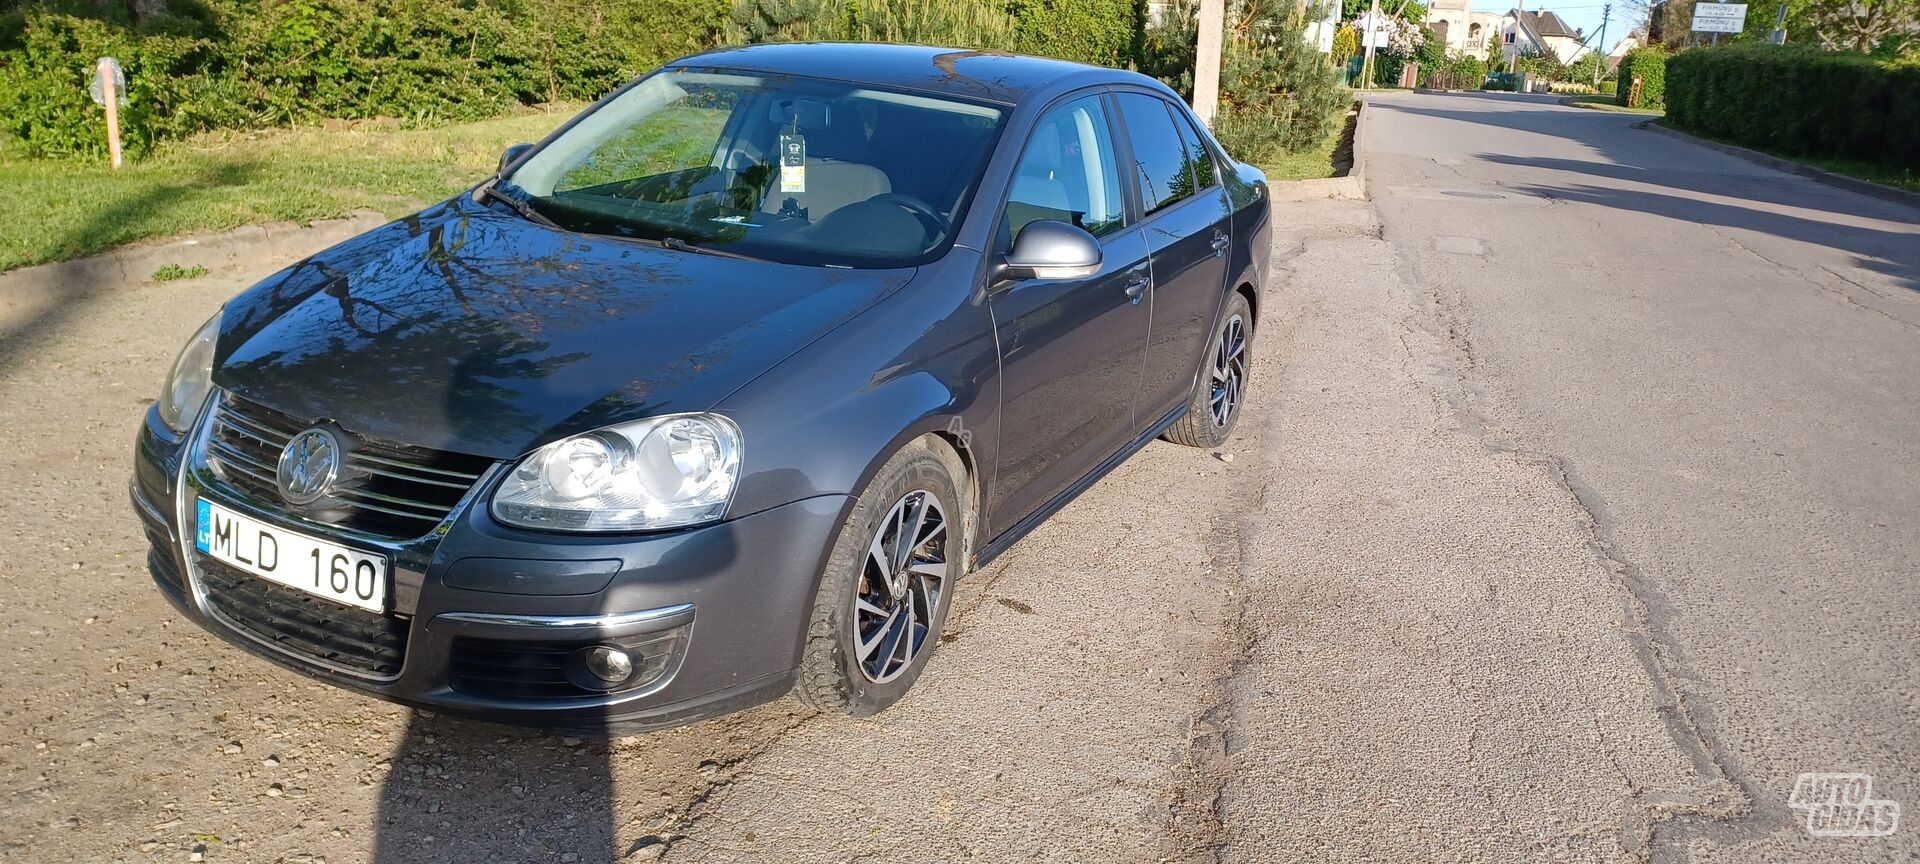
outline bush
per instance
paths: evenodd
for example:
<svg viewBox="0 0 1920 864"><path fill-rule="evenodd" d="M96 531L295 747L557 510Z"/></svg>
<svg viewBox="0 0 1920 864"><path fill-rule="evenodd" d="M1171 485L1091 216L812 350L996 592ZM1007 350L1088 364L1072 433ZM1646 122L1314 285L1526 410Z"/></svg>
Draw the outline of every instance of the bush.
<svg viewBox="0 0 1920 864"><path fill-rule="evenodd" d="M1336 32L1332 41L1331 52L1331 58L1335 66L1345 66L1350 59L1358 54L1360 50L1360 40L1358 30L1350 25L1343 25Z"/></svg>
<svg viewBox="0 0 1920 864"><path fill-rule="evenodd" d="M963 48L1005 47L1016 42L1015 16L1002 4L983 3L972 0L763 0L741 0L733 13L739 36L748 42L837 41L911 42Z"/></svg>
<svg viewBox="0 0 1920 864"><path fill-rule="evenodd" d="M1144 3L1137 7L1133 0L1012 0L1010 5L1015 23L1015 50L1026 53L1119 67L1124 67L1135 58L1135 35L1143 23L1138 16L1144 15ZM979 5L992 5L979 0L962 0ZM912 2L930 2L926 0L908 0Z"/></svg>
<svg viewBox="0 0 1920 864"><path fill-rule="evenodd" d="M1399 87L1400 77L1410 58L1409 54L1390 47L1377 47L1374 52L1372 70L1372 82L1374 87Z"/></svg>
<svg viewBox="0 0 1920 864"><path fill-rule="evenodd" d="M1865 161L1900 168L1920 168L1920 62L1880 60L1851 52L1826 52L1807 47L1747 44L1724 47L1696 49L1675 55L1667 64L1671 75L1666 90L1668 117L1675 125L1751 146L1792 155Z"/></svg>
<svg viewBox="0 0 1920 864"><path fill-rule="evenodd" d="M1410 60L1417 65L1416 86L1429 86L1427 82L1430 75L1447 63L1445 43L1430 30L1423 28L1419 32L1422 40L1413 49Z"/></svg>
<svg viewBox="0 0 1920 864"><path fill-rule="evenodd" d="M1469 55L1460 55L1449 59L1438 68L1428 74L1426 86L1437 89L1476 89L1481 87L1487 78L1487 70L1483 60Z"/></svg>
<svg viewBox="0 0 1920 864"><path fill-rule="evenodd" d="M1665 96L1665 73L1669 55L1661 48L1654 46L1630 50L1623 57L1619 65L1616 105L1636 108L1657 107L1663 104ZM1633 100L1633 80L1637 77L1642 80L1637 100Z"/></svg>
<svg viewBox="0 0 1920 864"><path fill-rule="evenodd" d="M1558 56L1550 52L1541 53L1535 52L1522 54L1516 57L1516 65L1519 71L1525 71L1533 80L1548 82L1567 79L1567 67L1559 60Z"/></svg>
<svg viewBox="0 0 1920 864"><path fill-rule="evenodd" d="M127 105L119 112L123 143L129 156L139 156L157 138L196 128L202 108L197 83L208 65L215 62L211 41L186 35L135 33L111 22L66 15L32 15L18 11L0 22L0 129L30 154L61 156L103 153L105 149L103 110L92 103L86 91L98 56L116 56L127 76Z"/></svg>
<svg viewBox="0 0 1920 864"><path fill-rule="evenodd" d="M1327 56L1305 39L1306 16L1299 15L1294 0L1229 0L1221 82L1221 98L1213 132L1236 158L1255 163L1270 161L1285 153L1305 152L1320 145L1335 131L1342 113L1353 100Z"/></svg>
<svg viewBox="0 0 1920 864"><path fill-rule="evenodd" d="M646 3L609 4L595 0L174 0L183 13L133 21L121 5L74 0L29 0L0 15L0 129L32 156L96 154L105 148L99 110L84 92L96 56L119 57L128 75L130 104L122 115L123 136L135 154L155 140L211 129L242 129L341 118L395 117L418 122L478 119L520 104L595 98L666 59L712 46L724 28L732 0L652 0Z"/></svg>
<svg viewBox="0 0 1920 864"><path fill-rule="evenodd" d="M1616 96L1617 81L1613 80L1602 80L1598 86L1598 92L1603 95Z"/></svg>
<svg viewBox="0 0 1920 864"><path fill-rule="evenodd" d="M851 41L906 42L956 47L1007 50L1112 66L1125 66L1139 59L1140 47L1137 43L1145 7L1134 0L741 0L732 14L740 37L749 42L792 41Z"/></svg>

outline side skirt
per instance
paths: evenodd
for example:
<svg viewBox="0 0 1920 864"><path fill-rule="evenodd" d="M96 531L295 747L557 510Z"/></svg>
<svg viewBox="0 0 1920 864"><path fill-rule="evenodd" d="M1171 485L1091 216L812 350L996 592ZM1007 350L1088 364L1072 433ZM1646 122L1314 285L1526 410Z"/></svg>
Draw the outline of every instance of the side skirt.
<svg viewBox="0 0 1920 864"><path fill-rule="evenodd" d="M973 562L974 569L984 567L1057 512L1149 443L1158 438L1185 414L1188 402L1184 402L1172 410L1141 435L1115 453L1036 511L1021 520L983 546Z"/></svg>

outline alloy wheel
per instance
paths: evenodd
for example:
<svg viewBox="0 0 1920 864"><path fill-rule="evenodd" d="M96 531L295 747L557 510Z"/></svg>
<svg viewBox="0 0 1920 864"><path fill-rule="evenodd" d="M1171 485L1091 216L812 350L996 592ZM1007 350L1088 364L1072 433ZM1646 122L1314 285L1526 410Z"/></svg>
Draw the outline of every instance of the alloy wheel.
<svg viewBox="0 0 1920 864"><path fill-rule="evenodd" d="M1210 402L1211 419L1216 429L1227 426L1240 402L1246 376L1246 332L1244 319L1237 314L1230 317L1226 323L1214 357Z"/></svg>
<svg viewBox="0 0 1920 864"><path fill-rule="evenodd" d="M873 683L886 683L903 674L927 648L926 639L946 594L949 540L948 522L942 503L929 490L909 491L887 512L871 542L853 601L852 629L854 657L864 676Z"/></svg>

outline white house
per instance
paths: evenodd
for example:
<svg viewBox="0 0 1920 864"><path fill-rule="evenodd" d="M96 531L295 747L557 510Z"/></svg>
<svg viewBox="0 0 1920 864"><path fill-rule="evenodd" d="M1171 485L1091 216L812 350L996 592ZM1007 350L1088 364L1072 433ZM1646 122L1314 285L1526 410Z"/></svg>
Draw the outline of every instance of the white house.
<svg viewBox="0 0 1920 864"><path fill-rule="evenodd" d="M1540 53L1552 52L1563 63L1570 64L1587 52L1582 35L1554 13L1543 9L1535 11L1510 10L1503 19L1503 60L1510 62L1514 56L1532 51Z"/></svg>
<svg viewBox="0 0 1920 864"><path fill-rule="evenodd" d="M1646 44L1645 33L1636 30L1620 41L1607 55L1608 69L1617 69L1625 54Z"/></svg>
<svg viewBox="0 0 1920 864"><path fill-rule="evenodd" d="M1427 12L1425 25L1435 37L1445 44L1450 54L1458 53L1485 59L1489 56L1489 44L1499 42L1506 26L1505 17L1498 14L1472 11L1471 0L1432 0Z"/></svg>

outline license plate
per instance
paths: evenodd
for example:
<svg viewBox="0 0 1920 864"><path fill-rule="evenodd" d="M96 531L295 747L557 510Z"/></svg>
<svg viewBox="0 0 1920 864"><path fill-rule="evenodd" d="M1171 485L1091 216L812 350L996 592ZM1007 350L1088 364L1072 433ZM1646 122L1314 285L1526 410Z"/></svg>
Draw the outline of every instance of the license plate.
<svg viewBox="0 0 1920 864"><path fill-rule="evenodd" d="M373 554L271 525L204 499L198 499L197 548L204 554L266 580L333 601L377 612L385 612L387 596L388 562L384 555Z"/></svg>

